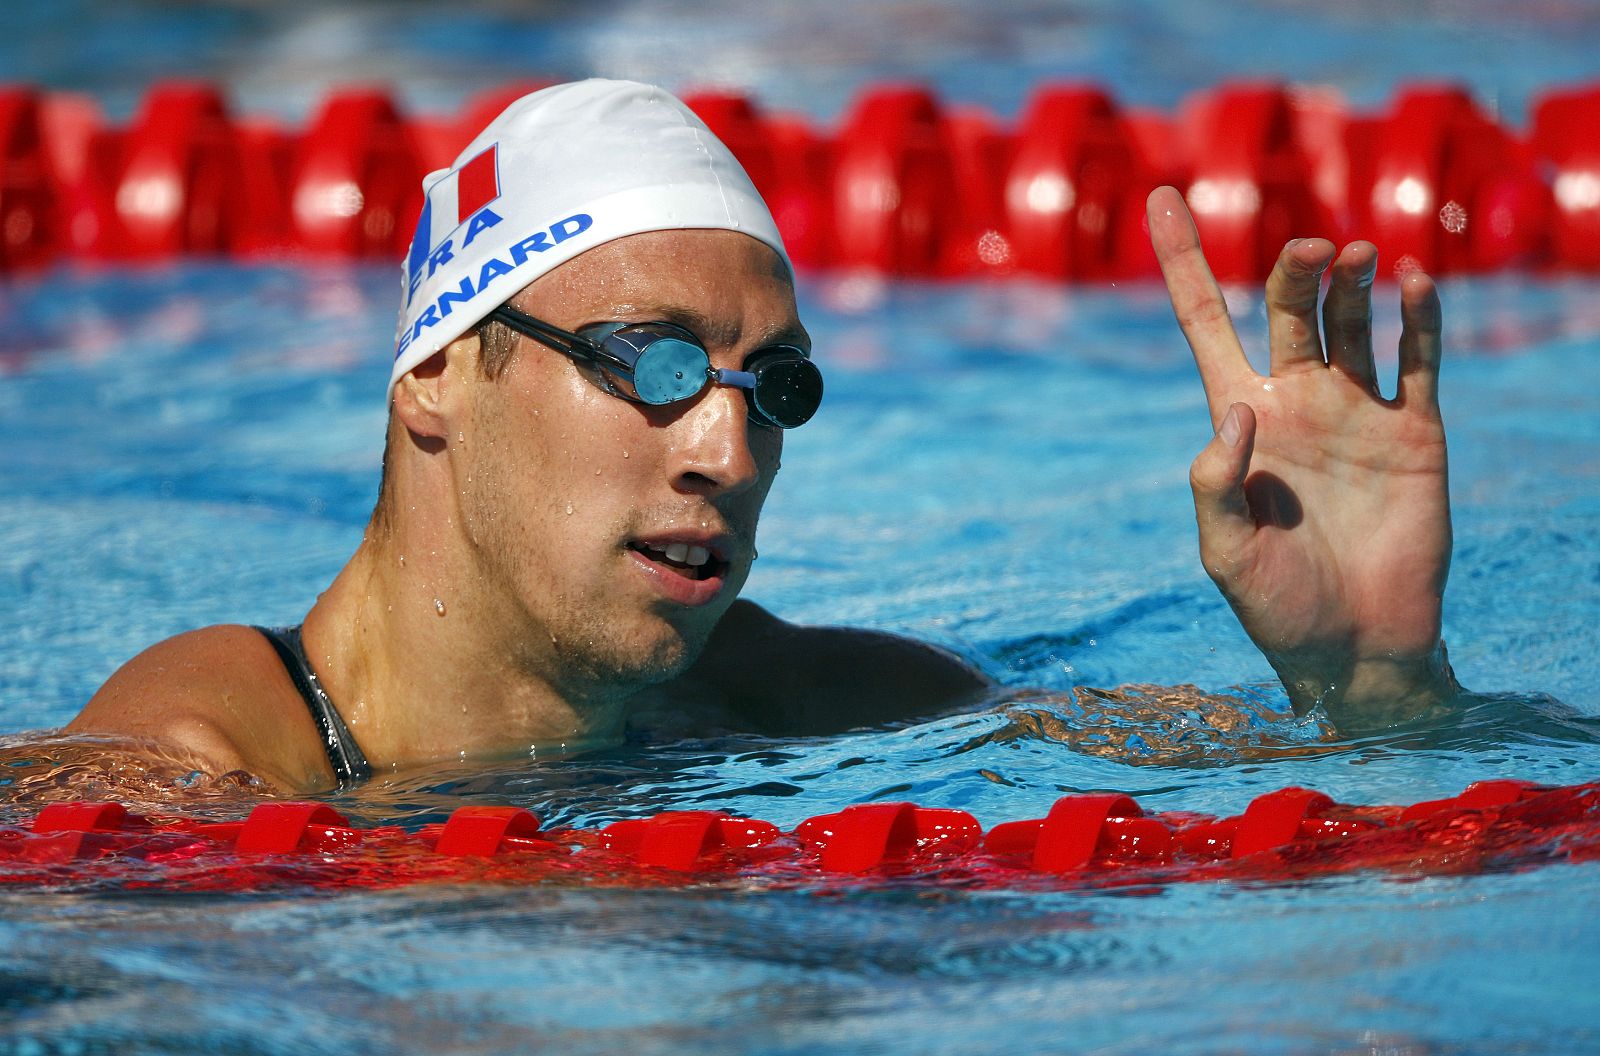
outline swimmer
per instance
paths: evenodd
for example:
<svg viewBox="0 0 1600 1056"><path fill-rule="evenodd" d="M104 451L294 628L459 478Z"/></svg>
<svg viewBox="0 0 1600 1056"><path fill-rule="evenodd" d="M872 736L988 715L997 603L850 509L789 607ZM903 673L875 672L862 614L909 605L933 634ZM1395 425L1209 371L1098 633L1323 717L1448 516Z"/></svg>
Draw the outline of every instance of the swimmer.
<svg viewBox="0 0 1600 1056"><path fill-rule="evenodd" d="M124 664L91 699L66 732L143 741L189 757L212 775L244 770L284 793L350 788L371 776L444 761L547 757L618 743L630 727L664 736L730 729L793 735L828 732L978 704L995 689L985 676L936 648L883 633L792 625L738 596L756 557L756 527L790 428L802 428L822 398L823 382L796 308L792 269L771 215L731 154L680 101L656 87L598 80L553 87L518 100L463 151L454 167L426 179L427 200L406 260L379 499L359 548L296 628L206 627L160 642ZM1215 434L1191 467L1202 562L1301 710L1320 704L1341 728L1381 727L1448 705L1459 693L1440 642L1441 604L1451 549L1444 434L1436 400L1441 311L1432 281L1415 271L1403 279L1399 393L1382 399L1375 378L1370 319L1375 247L1299 238L1284 247L1266 287L1272 362L1265 377L1248 365L1180 194L1165 187L1149 196L1150 232L1178 320L1199 367Z"/></svg>

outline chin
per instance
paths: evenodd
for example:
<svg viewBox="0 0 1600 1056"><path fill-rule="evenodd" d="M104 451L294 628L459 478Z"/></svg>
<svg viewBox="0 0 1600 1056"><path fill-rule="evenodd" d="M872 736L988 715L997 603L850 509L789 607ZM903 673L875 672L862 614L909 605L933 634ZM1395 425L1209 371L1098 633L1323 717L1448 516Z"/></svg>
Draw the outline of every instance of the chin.
<svg viewBox="0 0 1600 1056"><path fill-rule="evenodd" d="M658 636L636 654L639 661L635 670L635 680L643 684L654 685L676 678L689 669L699 658L710 638L711 629L688 631L672 628L669 632Z"/></svg>
<svg viewBox="0 0 1600 1056"><path fill-rule="evenodd" d="M710 636L710 630L678 628L661 620L631 635L610 637L586 636L575 639L584 643L582 647L561 649L561 660L567 666L569 675L578 675L580 680L620 688L653 686L672 680L683 674L697 660Z"/></svg>

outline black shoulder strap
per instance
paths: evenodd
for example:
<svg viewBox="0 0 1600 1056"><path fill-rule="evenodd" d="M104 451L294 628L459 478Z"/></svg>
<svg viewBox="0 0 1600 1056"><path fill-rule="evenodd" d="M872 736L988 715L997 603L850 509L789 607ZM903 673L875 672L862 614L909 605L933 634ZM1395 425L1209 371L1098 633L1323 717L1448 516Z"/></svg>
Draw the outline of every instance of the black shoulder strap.
<svg viewBox="0 0 1600 1056"><path fill-rule="evenodd" d="M320 732L324 748L338 783L339 792L371 779L372 773L370 764L323 687L305 655L300 627L268 628L256 626L255 630L264 635L273 646L298 691L304 699Z"/></svg>

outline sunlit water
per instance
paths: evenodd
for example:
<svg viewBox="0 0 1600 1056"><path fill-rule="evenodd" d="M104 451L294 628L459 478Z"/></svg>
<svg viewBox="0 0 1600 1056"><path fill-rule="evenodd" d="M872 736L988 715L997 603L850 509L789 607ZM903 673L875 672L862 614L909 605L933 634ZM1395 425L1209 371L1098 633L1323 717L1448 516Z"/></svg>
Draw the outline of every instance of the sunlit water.
<svg viewBox="0 0 1600 1056"><path fill-rule="evenodd" d="M466 803L516 803L557 824L591 825L676 807L713 807L792 824L853 802L894 798L970 810L986 824L1038 815L1063 791L1123 790L1147 808L1234 813L1260 791L1296 783L1357 803L1420 801L1491 776L1569 783L1600 777L1600 671L1592 629L1600 615L1600 289L1590 280L1530 277L1447 282L1448 355L1442 397L1451 439L1456 545L1445 630L1460 680L1485 694L1456 724L1342 741L1315 716L1297 720L1195 561L1185 468L1208 434L1200 387L1159 289L891 284L839 276L807 280L801 307L830 380L824 413L789 439L747 594L792 620L887 629L934 641L977 663L1013 695L992 707L827 738L642 743L575 759L392 775L334 804L359 822L423 825ZM0 900L0 1053L768 1052L1420 1053L1599 1052L1600 871L1593 864L1408 882L1364 874L1286 886L1180 885L1141 894L417 888L380 893L199 896L6 892ZM117 665L154 639L208 622L295 623L356 545L375 492L396 278L390 268L196 266L51 273L0 286L0 727L9 741L63 724ZM9 75L91 90L122 114L172 53L228 83L241 103L301 117L334 79L395 76L419 105L443 106L530 69L751 85L766 102L832 118L859 86L881 76L922 76L952 99L1012 112L1043 77L1093 76L1133 103L1163 106L1235 72L1329 82L1373 106L1404 76L1458 76L1513 121L1542 84L1590 75L1596 14L1587 4L1545 3L1519 17L1493 5L1239 3L1217 11L1165 3L860 5L748 19L729 5L482 6L471 18L379 2L303 12L298 5L36 13L0 46ZM132 775L114 753L52 749L3 776L10 799L129 791L236 818L249 793L172 768ZM1072 686L1194 685L1185 708L1152 709L1137 691L1115 709L1067 698ZM1235 314L1260 352L1261 306L1239 290ZM1385 348L1397 336L1390 288L1379 311Z"/></svg>
<svg viewBox="0 0 1600 1056"><path fill-rule="evenodd" d="M1295 719L1194 559L1185 465L1207 433L1200 389L1159 290L920 286L835 277L806 282L802 309L830 375L826 411L790 438L748 594L791 619L899 630L959 651L1023 697L1004 706L823 739L734 738L629 747L565 761L404 774L335 803L360 822L426 823L467 802L518 803L557 823L589 826L672 807L713 807L792 824L852 802L895 798L971 810L986 824L1041 814L1062 791L1114 788L1149 808L1234 813L1259 791L1299 783L1351 802L1411 802L1500 775L1571 784L1600 775L1592 625L1600 607L1600 546L1595 537L1600 321L1589 282L1498 278L1446 284L1451 340L1443 396L1452 442L1457 545L1445 630L1463 683L1498 693L1448 728L1339 741L1317 718ZM1365 875L1266 890L1242 885L1177 886L1153 895L861 894L421 889L376 894L229 897L5 895L0 999L14 1034L133 1051L331 1052L564 1050L985 1052L997 1035L1016 1051L1488 1052L1598 1049L1589 979L1600 944L1594 866L1553 866L1535 872L1408 882ZM7 498L0 510L0 728L19 732L61 725L120 661L158 637L207 621L294 622L356 544L375 490L392 277L388 269L288 270L210 266L39 277L12 285L1 308L9 341L0 404ZM1236 697L1159 717L1133 706L1099 710L1062 697L1069 687L1181 683ZM25 799L54 782L96 795L121 778L82 763L12 768ZM177 767L165 779L200 812L238 816L239 790L192 787ZM1260 346L1261 309L1241 291L1237 314Z"/></svg>

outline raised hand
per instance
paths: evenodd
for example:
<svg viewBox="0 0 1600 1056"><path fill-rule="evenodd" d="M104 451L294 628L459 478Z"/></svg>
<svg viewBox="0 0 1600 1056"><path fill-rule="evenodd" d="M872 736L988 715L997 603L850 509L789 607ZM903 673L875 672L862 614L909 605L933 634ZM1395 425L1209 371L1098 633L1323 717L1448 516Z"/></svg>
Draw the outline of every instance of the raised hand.
<svg viewBox="0 0 1600 1056"><path fill-rule="evenodd" d="M1445 436L1436 398L1442 327L1438 295L1431 279L1416 270L1402 278L1398 387L1393 400L1380 396L1372 352L1370 295L1377 264L1376 247L1356 241L1339 252L1324 238L1299 239L1285 245L1266 285L1271 373L1261 376L1248 364L1182 198L1173 188L1159 188L1148 199L1149 230L1177 318L1199 368L1216 434L1190 468L1202 561L1255 643L1272 663L1299 711L1321 702L1339 725L1355 728L1411 719L1459 693L1440 642L1441 604L1451 552ZM1332 272L1319 327L1318 298L1322 275Z"/></svg>

